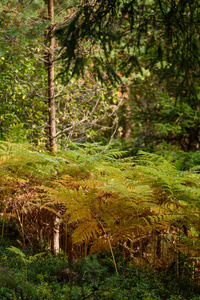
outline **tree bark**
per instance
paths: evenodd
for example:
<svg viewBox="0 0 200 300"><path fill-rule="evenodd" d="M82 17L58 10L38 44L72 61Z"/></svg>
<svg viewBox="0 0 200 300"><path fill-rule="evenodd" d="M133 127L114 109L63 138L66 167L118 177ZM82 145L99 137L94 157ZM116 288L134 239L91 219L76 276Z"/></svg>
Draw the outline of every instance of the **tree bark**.
<svg viewBox="0 0 200 300"><path fill-rule="evenodd" d="M55 216L54 222L53 227L54 225L53 232L53 253L56 255L58 255L60 250L60 218L57 216Z"/></svg>
<svg viewBox="0 0 200 300"><path fill-rule="evenodd" d="M54 65L55 47L54 24L54 4L53 0L49 0L47 1L48 9L48 16L50 23L50 25L47 36L49 45L47 55L48 59L48 90L49 112L49 135L50 149L53 154L57 151L56 132L56 116L55 97L55 93L54 70ZM53 239L52 243L53 249L52 249L54 254L57 255L59 254L60 246L59 242L60 234L60 221L58 216L55 216L54 220L53 229Z"/></svg>
<svg viewBox="0 0 200 300"><path fill-rule="evenodd" d="M50 21L50 25L48 33L48 40L49 44L48 53L48 90L49 110L49 135L50 149L53 153L57 151L56 134L56 121L55 114L56 116L55 99L55 93L54 72L54 58L55 46L54 25L54 5L53 0L48 0L48 17Z"/></svg>

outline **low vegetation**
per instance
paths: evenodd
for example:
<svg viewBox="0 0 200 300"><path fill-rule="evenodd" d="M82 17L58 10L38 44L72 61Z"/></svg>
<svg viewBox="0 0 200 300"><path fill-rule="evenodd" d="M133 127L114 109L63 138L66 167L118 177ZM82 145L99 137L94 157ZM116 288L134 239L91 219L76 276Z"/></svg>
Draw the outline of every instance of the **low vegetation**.
<svg viewBox="0 0 200 300"><path fill-rule="evenodd" d="M53 155L26 143L20 144L2 141L0 145L1 189L1 271L0 290L2 299L155 299L198 299L199 285L199 192L200 194L198 168L193 166L189 169L182 171L177 168L179 158L182 165L182 156L177 155L176 164L173 156L152 154L140 152L134 157L125 158L127 153L105 148L98 144L70 145L69 149ZM55 252L55 239L59 244L59 256L54 256L49 252ZM183 289L183 282L188 282ZM188 165L192 162L191 155ZM192 155L197 159L196 153Z"/></svg>
<svg viewBox="0 0 200 300"><path fill-rule="evenodd" d="M100 255L95 255L79 260L74 261L72 264L60 257L56 257L46 253L39 256L25 252L26 255L17 248L12 247L3 248L1 245L0 252L0 262L1 266L0 275L0 291L1 299L36 299L40 300L61 299L113 299L164 300L184 300L188 299L193 300L199 300L200 289L197 285L193 284L188 285L188 277L183 276L179 278L176 277L176 272L174 267L166 274L165 272L157 273L132 264L127 260L123 259L118 253L115 253L117 263L119 267L119 275L116 275L112 260L112 256L108 253L104 253ZM5 240L1 240L1 244L6 242Z"/></svg>

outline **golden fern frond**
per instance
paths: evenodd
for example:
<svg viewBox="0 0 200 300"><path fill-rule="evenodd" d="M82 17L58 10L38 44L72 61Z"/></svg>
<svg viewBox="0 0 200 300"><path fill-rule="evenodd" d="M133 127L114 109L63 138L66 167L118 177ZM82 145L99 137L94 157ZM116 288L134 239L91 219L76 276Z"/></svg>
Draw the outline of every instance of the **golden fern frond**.
<svg viewBox="0 0 200 300"><path fill-rule="evenodd" d="M105 251L109 251L110 250L108 241L106 237L107 236L101 236L95 239L94 240L91 247L90 248L90 252L89 252L90 254L97 253L101 253Z"/></svg>
<svg viewBox="0 0 200 300"><path fill-rule="evenodd" d="M180 217L176 214L177 215L169 214L158 214L160 215L156 215L148 216L149 221L152 227L155 224L162 224L162 226L168 225L174 222L174 220L176 220Z"/></svg>
<svg viewBox="0 0 200 300"><path fill-rule="evenodd" d="M145 226L149 226L149 223L147 219L143 217L142 218L132 217L126 218L128 217L124 217L116 227L116 234L118 235L119 233L123 235L128 233L129 236L133 230L134 232L135 230L135 228L139 228L143 231L145 231Z"/></svg>
<svg viewBox="0 0 200 300"><path fill-rule="evenodd" d="M69 224L72 223L79 223L84 220L92 221L92 216L90 210L85 208L82 206L78 206L74 205L76 206L71 206L67 209L66 214L71 216L68 222Z"/></svg>
<svg viewBox="0 0 200 300"><path fill-rule="evenodd" d="M78 226L74 231L72 235L72 240L74 244L82 243L90 240L96 238L97 234L99 234L101 233L101 229L100 229L96 220L94 219L90 220L87 220L83 222L81 222L81 226Z"/></svg>
<svg viewBox="0 0 200 300"><path fill-rule="evenodd" d="M91 176L94 178L87 179L81 182L82 187L88 190L90 189L102 187L105 185L104 182L103 182L99 180L95 179L94 175Z"/></svg>

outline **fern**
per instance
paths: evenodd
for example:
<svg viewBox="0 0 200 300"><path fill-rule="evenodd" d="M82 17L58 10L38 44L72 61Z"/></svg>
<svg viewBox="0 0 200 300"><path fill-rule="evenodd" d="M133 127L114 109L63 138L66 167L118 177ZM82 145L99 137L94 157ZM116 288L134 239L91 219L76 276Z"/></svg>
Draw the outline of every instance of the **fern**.
<svg viewBox="0 0 200 300"><path fill-rule="evenodd" d="M52 156L48 154L31 151L33 150L31 145L26 143L22 144L13 144L9 142L4 142L0 141L0 167L1 167L0 171L3 173L9 173L15 175L19 174L19 176L22 175L26 176L27 174L29 177L34 176L40 178L47 178L51 176L55 176L55 170L63 171L64 165L62 160Z"/></svg>
<svg viewBox="0 0 200 300"><path fill-rule="evenodd" d="M2 205L1 210L3 218L10 216L18 220L20 231L23 236L24 240L41 239L50 243L53 233L53 220L57 215L62 219L62 228L67 228L67 235L73 240L73 247L79 247L86 244L89 252L115 248L119 250L123 249L127 255L131 255L135 261L141 262L143 256L151 258L150 261L156 263L156 253L155 249L158 242L157 232L162 237L163 251L167 257L171 248L172 253L178 245L178 236L182 236L179 248L186 252L184 243L189 243L185 229L193 239L197 249L197 240L195 236L200 234L199 218L200 176L195 170L180 172L164 158L158 155L141 152L136 158L121 159L123 153L110 149L106 149L98 144L71 145L70 148L53 156L45 152L41 153L34 150L31 145L23 144L14 144L7 142L0 142L0 171L2 175L0 181L2 187L1 200ZM168 242L166 236L173 237L176 243Z"/></svg>
<svg viewBox="0 0 200 300"><path fill-rule="evenodd" d="M72 235L72 238L75 243L81 243L85 242L90 241L91 238L95 239L100 232L98 224L98 222L94 219L90 220L88 220L81 222L81 226L78 226L74 231Z"/></svg>
<svg viewBox="0 0 200 300"><path fill-rule="evenodd" d="M87 176L80 176L79 173L73 173L69 167L70 176L64 176L54 183L56 189L50 190L61 202L64 206L66 211L63 217L63 221L68 223L68 227L73 225L73 231L72 236L74 244L86 244L90 245L90 251L97 251L97 247L102 250L109 248L109 240L113 247L120 248L124 241L130 241L141 240L141 244L147 235L149 240L147 244L150 250L152 244L155 239L154 232L169 232L173 227L175 231L177 226L186 224L188 228L197 228L194 224L197 224L199 191L199 175L193 172L180 172L163 158L156 155L142 152L135 160L123 161L113 161L106 158L99 161L92 150L91 159L87 159L90 163L89 171L84 171ZM79 160L80 164L78 168L83 172L82 163L84 167L85 162ZM148 251L142 248L140 251Z"/></svg>

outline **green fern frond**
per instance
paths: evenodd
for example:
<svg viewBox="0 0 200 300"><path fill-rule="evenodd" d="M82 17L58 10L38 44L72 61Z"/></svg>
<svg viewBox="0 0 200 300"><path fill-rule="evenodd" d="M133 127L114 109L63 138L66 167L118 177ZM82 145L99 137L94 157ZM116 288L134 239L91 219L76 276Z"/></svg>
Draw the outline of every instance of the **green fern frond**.
<svg viewBox="0 0 200 300"><path fill-rule="evenodd" d="M53 175L55 176L55 170L63 170L64 166L62 161L48 154L32 151L34 147L27 143L21 144L12 144L14 143L0 141L0 161L3 160L3 163L1 169L2 173L5 170L10 173L17 174L22 173L27 174L30 176L35 176L39 178L45 178L49 177Z"/></svg>

